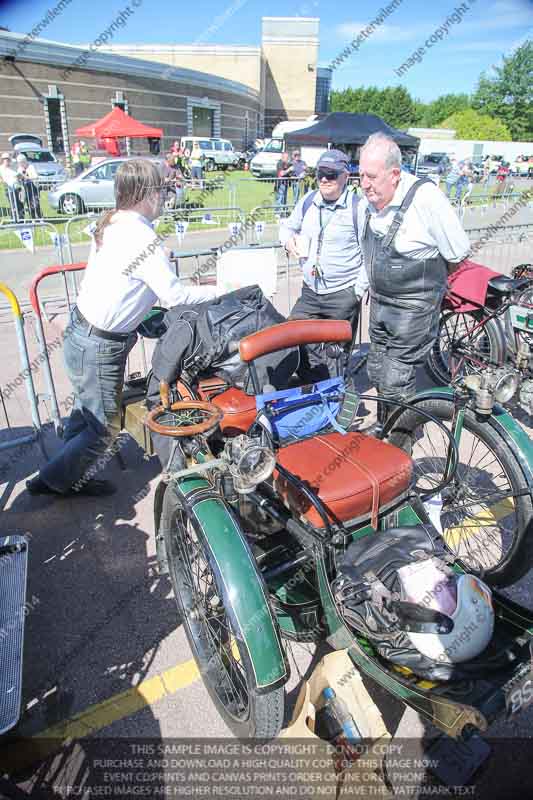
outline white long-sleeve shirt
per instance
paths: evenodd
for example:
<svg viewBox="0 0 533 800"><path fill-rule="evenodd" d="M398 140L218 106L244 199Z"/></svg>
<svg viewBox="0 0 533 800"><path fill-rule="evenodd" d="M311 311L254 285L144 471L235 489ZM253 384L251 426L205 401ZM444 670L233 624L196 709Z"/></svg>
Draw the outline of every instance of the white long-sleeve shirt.
<svg viewBox="0 0 533 800"><path fill-rule="evenodd" d="M457 215L445 195L433 182L422 185L416 192L412 202L394 239L393 245L397 252L415 260L431 259L441 255L447 262L458 263L466 258L470 251L470 242ZM359 240L362 241L366 208L370 210L369 224L372 231L380 236L386 235L396 213L409 189L418 179L403 171L392 201L380 212L370 204L366 197L362 197L358 207L358 224Z"/></svg>
<svg viewBox="0 0 533 800"><path fill-rule="evenodd" d="M109 332L128 333L136 329L142 320L158 299L167 307L204 302L215 298L215 286L186 286L177 277L154 230L148 220L133 211L117 211L104 231L102 244L98 250L93 239L87 266L77 300L78 308L87 321L96 327Z"/></svg>

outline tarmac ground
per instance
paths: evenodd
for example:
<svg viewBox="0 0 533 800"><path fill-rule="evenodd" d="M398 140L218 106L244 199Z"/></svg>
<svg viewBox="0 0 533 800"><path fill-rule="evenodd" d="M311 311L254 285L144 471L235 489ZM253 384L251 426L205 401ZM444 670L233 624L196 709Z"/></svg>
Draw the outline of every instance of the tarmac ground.
<svg viewBox="0 0 533 800"><path fill-rule="evenodd" d="M124 742L152 746L192 739L219 738L227 743L232 736L215 710L191 654L167 576L159 575L156 562L152 505L160 471L159 459L147 457L132 439L123 450L125 470L113 458L103 474L120 485L116 495L103 499L30 497L23 484L42 464L61 445L51 425L51 407L39 359L34 317L25 310L25 330L44 429L42 447L37 443L0 451L0 528L3 535L25 533L30 541L28 597L34 600L26 621L21 722L0 751L0 797L50 797L107 795L127 796L114 788L128 782L101 778L101 791L87 791L98 759L112 758L116 750L124 762ZM0 312L0 348L5 355L0 366L0 381L10 425L0 432L0 442L31 431L31 419L23 385L13 386L20 371L15 332L5 308ZM494 724L485 738L493 743L493 755L476 783L477 797L507 796L487 793L496 773L512 767L512 751L505 749L508 767L498 759L498 748L515 741L515 753L530 747L533 715L531 709ZM423 741L434 732L427 722L370 682L367 686L396 742L409 742L417 758L424 755ZM61 362L61 331L66 321L64 304L51 303L45 327L54 378L60 408L66 417L70 388ZM287 685L288 722L303 678L307 677L328 647L294 643L287 646L291 677ZM36 258L19 252L2 256L1 278L23 298L36 271ZM293 273L282 277L274 302L284 314L299 294L300 276ZM511 264L526 260L530 250L525 242L509 244L501 270L508 272ZM530 574L510 590L511 597L532 609L532 582ZM173 768L162 768L158 794L177 795ZM35 744L31 758L16 759L18 737ZM196 237L191 247L211 245L213 233ZM144 369L139 349L131 358L130 371ZM57 283L42 295L57 298L62 285ZM362 340L363 352L367 343L367 311L365 307ZM420 373L420 386L430 385L426 374ZM530 436L530 419L520 419ZM369 388L362 370L360 389ZM526 224L532 222L531 210L527 209ZM86 255L81 247L75 257Z"/></svg>

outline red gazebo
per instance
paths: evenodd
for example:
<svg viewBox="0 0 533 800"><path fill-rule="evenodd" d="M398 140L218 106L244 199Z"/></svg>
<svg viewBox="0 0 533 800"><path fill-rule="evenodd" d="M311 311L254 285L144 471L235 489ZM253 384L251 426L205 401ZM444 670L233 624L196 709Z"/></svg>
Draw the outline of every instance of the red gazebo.
<svg viewBox="0 0 533 800"><path fill-rule="evenodd" d="M117 106L112 111L96 122L76 129L75 133L76 137L99 138L121 138L125 137L132 138L162 138L163 134L163 130L159 128L148 126L136 120Z"/></svg>

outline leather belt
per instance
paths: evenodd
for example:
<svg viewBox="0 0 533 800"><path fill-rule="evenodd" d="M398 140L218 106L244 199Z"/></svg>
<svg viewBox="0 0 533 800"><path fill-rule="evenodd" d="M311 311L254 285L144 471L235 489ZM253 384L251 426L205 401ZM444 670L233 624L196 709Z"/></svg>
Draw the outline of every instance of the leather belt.
<svg viewBox="0 0 533 800"><path fill-rule="evenodd" d="M97 337L105 340L118 341L124 341L130 337L131 333L116 333L102 330L91 324L81 313L77 306L74 306L73 313L78 322L84 323L89 329L89 335L93 334Z"/></svg>

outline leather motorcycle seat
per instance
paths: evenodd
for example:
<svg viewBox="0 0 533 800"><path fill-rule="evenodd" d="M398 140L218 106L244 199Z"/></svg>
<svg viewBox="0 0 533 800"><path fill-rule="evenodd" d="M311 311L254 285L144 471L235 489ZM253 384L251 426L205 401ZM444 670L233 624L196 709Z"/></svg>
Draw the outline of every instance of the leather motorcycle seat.
<svg viewBox="0 0 533 800"><path fill-rule="evenodd" d="M344 522L354 519L371 517L376 524L378 510L401 496L409 487L412 474L412 461L405 452L388 443L357 432L341 434L332 431L283 447L276 453L279 463L311 488L326 507L330 521L336 518ZM199 381L198 392L202 399L209 400L224 411L220 426L225 436L232 436L247 432L256 417L255 397L225 383L223 379L215 377ZM284 503L316 528L324 528L324 521L309 499L275 470L274 485Z"/></svg>
<svg viewBox="0 0 533 800"><path fill-rule="evenodd" d="M514 292L526 288L529 284L529 280L526 278L521 278L515 279L502 275L489 279L488 288L491 293L507 296Z"/></svg>
<svg viewBox="0 0 533 800"><path fill-rule="evenodd" d="M278 462L315 492L326 508L331 522L335 517L343 522L361 517L372 517L372 522L377 524L378 510L401 496L409 487L412 474L412 460L406 453L393 445L361 433L351 432L344 435L333 432L291 444L279 450L277 454ZM307 497L276 471L274 475L276 490L289 508L315 527L324 528L324 521Z"/></svg>

